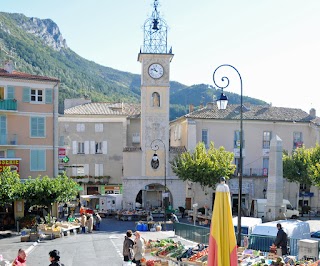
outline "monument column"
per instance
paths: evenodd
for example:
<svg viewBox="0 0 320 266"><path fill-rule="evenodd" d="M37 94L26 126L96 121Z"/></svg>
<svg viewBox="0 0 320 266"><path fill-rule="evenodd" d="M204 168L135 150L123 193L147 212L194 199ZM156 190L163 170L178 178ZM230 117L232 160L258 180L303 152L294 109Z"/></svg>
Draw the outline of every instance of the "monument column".
<svg viewBox="0 0 320 266"><path fill-rule="evenodd" d="M286 218L285 217L285 212L284 214L285 208L281 206L283 205L283 165L282 156L283 154L282 141L278 135L271 139L270 145L269 166L268 182L267 193L266 218L268 221L272 221Z"/></svg>

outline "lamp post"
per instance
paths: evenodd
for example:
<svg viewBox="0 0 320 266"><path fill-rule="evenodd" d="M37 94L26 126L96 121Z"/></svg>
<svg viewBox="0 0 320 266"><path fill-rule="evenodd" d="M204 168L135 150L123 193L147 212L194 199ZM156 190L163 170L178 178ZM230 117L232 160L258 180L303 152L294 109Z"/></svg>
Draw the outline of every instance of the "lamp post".
<svg viewBox="0 0 320 266"><path fill-rule="evenodd" d="M157 153L158 149L159 151L159 145L156 143L162 143L164 148L164 196L163 200L164 216L164 229L166 232L166 223L167 217L166 213L167 201L167 195L166 176L166 168L167 170L166 163L166 146L164 142L160 139L156 139L151 142L151 148L154 152L154 154L152 158L151 165L153 169L157 169L159 166L159 159Z"/></svg>
<svg viewBox="0 0 320 266"><path fill-rule="evenodd" d="M241 91L240 104L240 117L239 148L240 152L239 157L239 166L238 173L239 177L238 198L238 215L237 238L237 245L240 246L241 244L241 216L242 194L242 189L243 167L243 158L242 154L243 144L243 96L242 79L240 74L237 69L233 66L228 64L219 65L215 70L213 74L213 80L215 85L222 90L220 97L217 101L218 109L226 109L228 101L227 96L223 92L224 89L228 87L230 83L228 77L222 75L221 81L222 85L220 87L217 83L215 79L216 72L221 68L231 68L236 71L240 79L240 87Z"/></svg>

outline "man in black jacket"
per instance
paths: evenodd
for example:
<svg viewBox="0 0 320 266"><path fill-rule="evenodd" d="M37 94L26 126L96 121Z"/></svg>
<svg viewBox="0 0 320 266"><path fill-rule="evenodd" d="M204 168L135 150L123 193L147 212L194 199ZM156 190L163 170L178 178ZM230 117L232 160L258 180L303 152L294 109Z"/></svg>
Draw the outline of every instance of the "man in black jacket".
<svg viewBox="0 0 320 266"><path fill-rule="evenodd" d="M288 253L287 250L287 235L284 231L280 223L277 224L278 231L277 236L274 242L274 245L276 245L278 249L279 248L281 247L282 251L282 255L286 255Z"/></svg>

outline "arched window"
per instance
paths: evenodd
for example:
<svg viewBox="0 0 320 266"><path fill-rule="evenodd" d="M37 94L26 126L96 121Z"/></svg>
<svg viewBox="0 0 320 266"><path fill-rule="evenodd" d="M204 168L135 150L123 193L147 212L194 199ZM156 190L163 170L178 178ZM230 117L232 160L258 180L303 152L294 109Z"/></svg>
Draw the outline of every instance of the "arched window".
<svg viewBox="0 0 320 266"><path fill-rule="evenodd" d="M154 92L153 94L152 92L152 106L155 107L160 107L160 96L158 92Z"/></svg>

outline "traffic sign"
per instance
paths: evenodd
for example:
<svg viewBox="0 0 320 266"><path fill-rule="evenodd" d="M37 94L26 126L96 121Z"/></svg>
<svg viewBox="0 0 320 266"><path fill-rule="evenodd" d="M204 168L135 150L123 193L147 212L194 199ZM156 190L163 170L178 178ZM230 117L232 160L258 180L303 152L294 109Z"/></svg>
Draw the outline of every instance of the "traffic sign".
<svg viewBox="0 0 320 266"><path fill-rule="evenodd" d="M70 159L69 158L68 156L64 156L62 159L62 162L67 163L68 163Z"/></svg>

